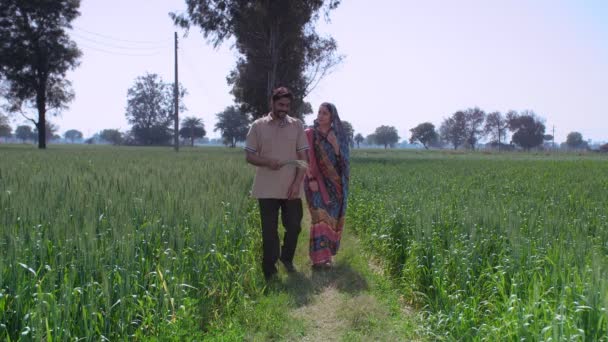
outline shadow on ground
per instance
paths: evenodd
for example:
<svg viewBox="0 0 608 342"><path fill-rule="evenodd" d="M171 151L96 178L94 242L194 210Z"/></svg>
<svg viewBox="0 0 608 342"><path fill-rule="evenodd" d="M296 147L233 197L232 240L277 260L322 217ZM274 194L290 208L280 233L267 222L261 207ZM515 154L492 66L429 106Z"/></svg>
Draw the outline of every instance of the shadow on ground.
<svg viewBox="0 0 608 342"><path fill-rule="evenodd" d="M328 287L334 288L340 292L347 293L351 295L355 295L369 288L367 280L358 272L348 264L343 262L338 262L330 270L313 270L288 274L287 278L282 282L274 284L273 290L280 291L284 291L292 297L297 307L308 305L314 296L320 293Z"/></svg>

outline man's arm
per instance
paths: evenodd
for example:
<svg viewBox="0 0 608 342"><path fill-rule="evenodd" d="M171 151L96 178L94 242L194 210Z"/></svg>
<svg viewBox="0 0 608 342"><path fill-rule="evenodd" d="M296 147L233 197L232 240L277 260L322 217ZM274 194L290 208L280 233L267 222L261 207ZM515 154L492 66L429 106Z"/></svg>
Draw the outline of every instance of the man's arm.
<svg viewBox="0 0 608 342"><path fill-rule="evenodd" d="M288 195L288 199L295 199L300 189L301 184L306 173L306 169L301 168L297 168L296 176L289 189ZM298 151L297 154L298 159L301 160L308 161L308 153L307 149L302 151Z"/></svg>
<svg viewBox="0 0 608 342"><path fill-rule="evenodd" d="M246 161L251 164L255 166L262 167L267 167L273 170L277 170L281 168L281 163L277 160L260 156L257 154L248 150L246 150Z"/></svg>

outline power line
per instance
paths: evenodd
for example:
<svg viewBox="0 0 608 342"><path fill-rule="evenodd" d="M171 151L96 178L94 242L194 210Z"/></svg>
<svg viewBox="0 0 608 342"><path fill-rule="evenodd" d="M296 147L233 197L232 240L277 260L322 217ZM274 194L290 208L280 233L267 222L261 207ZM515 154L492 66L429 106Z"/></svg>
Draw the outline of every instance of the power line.
<svg viewBox="0 0 608 342"><path fill-rule="evenodd" d="M200 73L196 67L195 67L190 58L189 55L185 49L181 49L181 54L184 58L183 59L188 70L190 71L189 75L193 77L198 85L199 85L199 87L203 89L203 96L207 97L208 89L208 88L205 83L200 76Z"/></svg>
<svg viewBox="0 0 608 342"><path fill-rule="evenodd" d="M79 42L78 45L95 51L102 52L108 54L120 56L141 57L146 57L162 55L160 51L155 53L145 54L136 54L119 52L111 51L103 49L96 47L86 45Z"/></svg>
<svg viewBox="0 0 608 342"><path fill-rule="evenodd" d="M154 41L146 41L130 40L118 38L113 37L108 35L102 34L87 30L83 28L73 25L73 28L81 31L107 39L117 41L138 44L164 44L170 41L171 41L171 38L167 39Z"/></svg>
<svg viewBox="0 0 608 342"><path fill-rule="evenodd" d="M157 51L167 49L169 45L159 46L151 46L147 47L139 46L129 46L117 45L100 41L93 39L91 39L85 36L80 35L74 32L71 33L76 37L82 39L91 43L98 44L104 47L117 49L130 50L146 50L148 51L153 50Z"/></svg>

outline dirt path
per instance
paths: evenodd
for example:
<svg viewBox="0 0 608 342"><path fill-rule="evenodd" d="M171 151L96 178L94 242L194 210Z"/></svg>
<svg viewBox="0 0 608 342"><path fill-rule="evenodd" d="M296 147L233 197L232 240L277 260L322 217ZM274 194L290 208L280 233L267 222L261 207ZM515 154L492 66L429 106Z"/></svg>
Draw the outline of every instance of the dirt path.
<svg viewBox="0 0 608 342"><path fill-rule="evenodd" d="M281 285L291 298L288 318L301 322L303 328L298 334L298 340L305 341L402 341L416 340L416 319L409 308L399 300L400 296L381 275L380 268L369 260L355 236L346 230L343 237L341 249L336 259L333 269L326 271L313 271L308 257L308 230L304 229L300 238L295 263L299 271L295 274L281 274ZM304 226L308 227L308 218L304 218ZM288 334L291 338L296 336Z"/></svg>
<svg viewBox="0 0 608 342"><path fill-rule="evenodd" d="M222 320L213 333L206 335L209 341L414 341L420 340L418 316L404 303L400 294L386 277L381 274L382 267L370 261L370 257L364 251L359 240L346 228L341 243L341 247L332 269L327 271L313 271L308 257L309 225L309 218L305 216L294 263L298 271L289 275L279 263L279 277L266 286L264 295L243 303L243 307L232 315Z"/></svg>

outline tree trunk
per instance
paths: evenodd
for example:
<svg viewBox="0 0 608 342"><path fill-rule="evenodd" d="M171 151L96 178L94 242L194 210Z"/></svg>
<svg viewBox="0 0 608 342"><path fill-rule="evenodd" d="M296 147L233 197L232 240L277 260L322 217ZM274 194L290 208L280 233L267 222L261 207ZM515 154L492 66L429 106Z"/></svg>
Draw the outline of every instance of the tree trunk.
<svg viewBox="0 0 608 342"><path fill-rule="evenodd" d="M498 150L500 153L501 145L501 141L500 126L498 129Z"/></svg>
<svg viewBox="0 0 608 342"><path fill-rule="evenodd" d="M268 73L267 94L267 98L270 99L272 92L276 85L276 77L278 65L278 49L277 45L278 39L278 24L274 21L270 24L269 37L269 45L270 67Z"/></svg>
<svg viewBox="0 0 608 342"><path fill-rule="evenodd" d="M38 131L38 149L46 149L46 106L45 95L39 93L37 97L37 106L39 118L36 124Z"/></svg>

